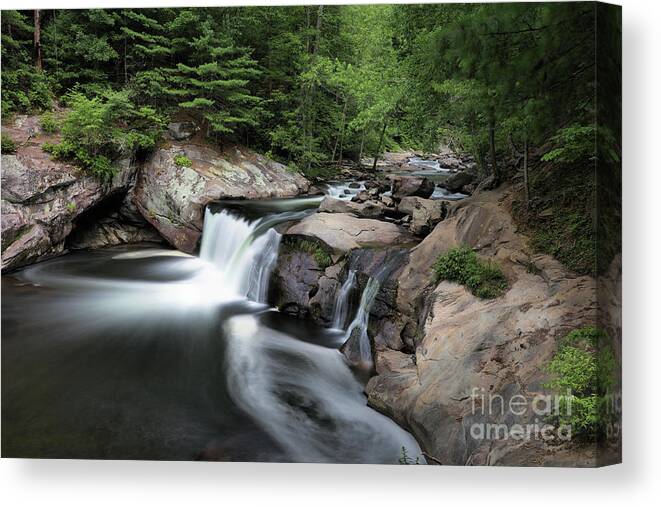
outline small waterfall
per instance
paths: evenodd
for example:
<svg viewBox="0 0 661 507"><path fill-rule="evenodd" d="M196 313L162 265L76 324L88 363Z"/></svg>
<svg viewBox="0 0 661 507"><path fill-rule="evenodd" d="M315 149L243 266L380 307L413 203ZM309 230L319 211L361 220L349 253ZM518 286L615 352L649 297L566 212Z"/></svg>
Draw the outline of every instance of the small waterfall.
<svg viewBox="0 0 661 507"><path fill-rule="evenodd" d="M281 236L274 228L260 229L260 219L252 222L236 216L225 210L215 214L206 208L200 258L213 264L223 275L232 292L258 302L265 302L271 272L276 262Z"/></svg>
<svg viewBox="0 0 661 507"><path fill-rule="evenodd" d="M334 306L332 320L332 327L336 329L343 329L347 318L348 311L349 297L355 284L356 274L356 270L349 270L347 278L341 288L337 299Z"/></svg>
<svg viewBox="0 0 661 507"><path fill-rule="evenodd" d="M345 336L345 344L350 339L355 332L360 333L357 335L358 345L358 355L359 359L362 364L370 364L372 361L372 356L368 332L369 314L381 285L380 281L375 277L370 277L362 294L357 314L347 330Z"/></svg>
<svg viewBox="0 0 661 507"><path fill-rule="evenodd" d="M351 361L360 363L365 366L371 366L372 362L371 346L368 333L368 328L370 312L382 285L401 262L405 252L400 251L390 255L390 256L378 271L373 276L369 278L362 293L359 306L356 315L345 333L344 342L342 349L345 354Z"/></svg>

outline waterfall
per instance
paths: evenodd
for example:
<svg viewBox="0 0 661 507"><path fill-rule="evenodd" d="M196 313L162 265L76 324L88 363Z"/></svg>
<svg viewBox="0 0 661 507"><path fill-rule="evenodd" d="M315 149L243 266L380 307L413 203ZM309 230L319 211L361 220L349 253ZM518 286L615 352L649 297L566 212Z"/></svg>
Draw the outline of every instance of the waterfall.
<svg viewBox="0 0 661 507"><path fill-rule="evenodd" d="M354 287L356 275L356 270L349 270L347 278L341 288L337 299L334 306L332 318L332 327L336 329L343 329L346 321L348 311L349 297L351 292Z"/></svg>
<svg viewBox="0 0 661 507"><path fill-rule="evenodd" d="M382 284L387 280L402 258L404 252L395 252L382 266L375 275L369 278L361 296L360 303L356 315L345 333L343 348L350 359L364 365L371 365L372 361L371 347L368 332L368 328L370 312L375 301Z"/></svg>
<svg viewBox="0 0 661 507"><path fill-rule="evenodd" d="M355 317L347 329L345 336L345 342L349 340L355 332L360 333L357 335L358 345L358 355L361 363L366 364L371 363L372 359L371 350L368 333L369 314L381 285L379 280L375 277L370 277L362 294L360 303Z"/></svg>
<svg viewBox="0 0 661 507"><path fill-rule="evenodd" d="M206 208L200 258L214 265L223 274L231 292L258 302L265 302L270 275L277 259L281 235L272 228L260 228L261 220L251 221L235 216L226 210L215 213Z"/></svg>

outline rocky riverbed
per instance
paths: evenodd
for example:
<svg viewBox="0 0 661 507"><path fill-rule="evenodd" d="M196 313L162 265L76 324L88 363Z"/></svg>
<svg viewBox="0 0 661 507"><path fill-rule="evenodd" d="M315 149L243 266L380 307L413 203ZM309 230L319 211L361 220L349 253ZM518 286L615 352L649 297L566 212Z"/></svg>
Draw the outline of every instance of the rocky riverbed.
<svg viewBox="0 0 661 507"><path fill-rule="evenodd" d="M238 145L218 148L193 141L182 125L171 125L167 141L146 161L122 160L112 181L101 182L66 163L51 160L40 147L58 138L41 132L34 117L19 117L12 125L3 127L18 143L16 154L2 155L2 270L8 272L73 250L145 242L171 246L187 254L197 253L213 205L226 214L214 234L215 248L221 248L224 270L236 265L234 255L263 242L251 262L264 268L256 274L246 267L246 281L258 277L264 301L245 291L240 296L277 308L281 314L332 330L347 361L367 381L364 388L369 406L387 415L415 437L429 463L509 465L594 465L598 457L594 446L537 439L521 441L474 439L472 425L511 422L506 415L476 411L474 392L524 400L545 393L546 366L566 332L593 323L597 305L596 281L588 276L576 276L550 256L533 254L510 217L512 190L505 187L492 190L483 182L479 186L473 160L448 152L425 158L416 153L386 154L373 173L369 161L341 172L342 181L311 182L297 172ZM434 280L433 263L453 246L468 246L482 258L499 264L507 280L507 290L499 297L484 301L456 283ZM613 264L604 295L618 293L618 258ZM248 201L268 202L269 213L244 207ZM222 251L222 243L236 241L236 233L245 239L230 253ZM610 331L618 337L619 322L612 322ZM535 423L529 414L515 422ZM178 165L178 156L184 156L191 164ZM334 362L330 371L345 371ZM293 203L282 199L304 197Z"/></svg>

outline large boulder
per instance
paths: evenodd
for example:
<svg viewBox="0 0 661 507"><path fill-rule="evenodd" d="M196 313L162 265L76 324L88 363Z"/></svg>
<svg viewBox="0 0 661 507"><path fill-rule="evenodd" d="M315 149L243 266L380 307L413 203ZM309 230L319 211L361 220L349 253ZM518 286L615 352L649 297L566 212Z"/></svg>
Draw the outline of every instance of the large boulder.
<svg viewBox="0 0 661 507"><path fill-rule="evenodd" d="M284 313L300 318L309 318L321 325L330 325L332 318L332 313L337 293L342 283L338 281L344 262L333 264L326 250L324 245L313 239L302 239L298 237L285 235L281 244L279 255L269 283L268 301Z"/></svg>
<svg viewBox="0 0 661 507"><path fill-rule="evenodd" d="M289 228L286 234L312 238L321 241L336 254L342 254L357 248L374 248L410 244L415 241L408 231L394 224L377 220L358 218L350 214L330 213L315 213Z"/></svg>
<svg viewBox="0 0 661 507"><path fill-rule="evenodd" d="M398 212L411 216L410 228L411 232L417 235L427 235L447 214L447 205L444 201L425 199L418 197L403 197L398 206Z"/></svg>
<svg viewBox="0 0 661 507"><path fill-rule="evenodd" d="M433 194L435 185L432 181L425 177L411 176L394 176L392 179L392 196L397 199L409 196L416 196L424 198L428 198Z"/></svg>
<svg viewBox="0 0 661 507"><path fill-rule="evenodd" d="M383 203L376 201L369 201L362 203L349 201L326 196L321 203L319 208L319 212L336 213L348 213L361 218L377 218L383 215L383 213L385 206Z"/></svg>
<svg viewBox="0 0 661 507"><path fill-rule="evenodd" d="M310 183L303 176L280 164L241 146L228 146L222 150L205 144L181 143L173 142L156 151L143 168L137 181L134 202L147 221L151 223L170 244L187 253L193 253L196 249L203 225L204 209L209 202L222 199L252 199L293 197L308 190Z"/></svg>
<svg viewBox="0 0 661 507"><path fill-rule="evenodd" d="M473 173L466 171L461 171L454 174L444 181L440 183L440 186L450 191L450 192L455 193L464 191L467 186L471 184L475 181L475 176Z"/></svg>
<svg viewBox="0 0 661 507"><path fill-rule="evenodd" d="M38 125L38 117L17 117L13 125L3 127L3 134L8 135L18 143L16 154L2 154L2 271L11 270L60 254L67 248L66 242L70 234L88 213L93 213L110 200L119 199L128 192L135 178L137 167L128 158L119 162L119 170L111 181L103 182L97 178L86 174L74 165L52 160L42 149L43 142L59 142L58 136L41 134ZM113 245L124 240L118 235Z"/></svg>
<svg viewBox="0 0 661 507"><path fill-rule="evenodd" d="M173 122L169 124L168 123L166 135L171 139L177 141L181 141L189 139L195 135L199 131L199 127L195 123L191 121L184 121L180 122Z"/></svg>
<svg viewBox="0 0 661 507"><path fill-rule="evenodd" d="M481 438L471 430L486 424L526 425L535 422L536 414L530 411L531 401L538 395L548 395L546 366L552 357L561 338L573 329L594 324L597 306L594 278L574 275L549 255L528 255L525 238L517 234L510 216L501 204L503 192L489 192L455 205L450 217L438 224L432 233L410 253L408 262L398 276L397 308L401 315L391 323L394 330L400 329L403 343L412 340L404 351L397 346L376 347L376 374L365 387L370 405L390 416L414 434L427 454L443 464L562 465L596 465L598 456L595 445L546 441L540 438L506 439ZM509 283L507 293L495 299L481 300L460 285L445 281L435 284L432 266L438 255L459 244L475 248L481 256L491 259L503 269ZM503 398L506 408L512 399L526 405L526 411L491 412L485 409L480 395Z"/></svg>

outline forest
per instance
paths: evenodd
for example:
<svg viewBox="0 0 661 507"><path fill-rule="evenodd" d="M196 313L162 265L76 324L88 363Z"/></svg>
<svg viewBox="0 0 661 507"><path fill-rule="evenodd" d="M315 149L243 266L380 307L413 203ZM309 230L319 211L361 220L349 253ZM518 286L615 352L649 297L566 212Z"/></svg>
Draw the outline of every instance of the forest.
<svg viewBox="0 0 661 507"><path fill-rule="evenodd" d="M542 210L555 202L557 189L586 182L581 170L594 164L596 144L605 163L619 161L618 132L607 120L597 122L595 46L614 44L615 36L599 41L594 37L598 13L593 3L504 4L249 7L158 9L2 11L2 118L21 112L45 113L44 122L56 129L50 109L64 106L70 112L62 128L63 140L58 146L46 146L55 157L72 160L100 177L113 173L113 162L122 152L147 153L156 145L169 118L191 117L213 143L238 142L285 163L311 177L331 177L343 160L376 159L382 152L404 149L432 152L441 144L475 158L481 179L491 175L495 181L516 178L523 180L523 214L534 204ZM582 210L560 218L559 229L581 229L583 242L594 241ZM528 173L536 162L578 168L550 178ZM571 268L590 272L588 253L565 253ZM562 250L567 242L561 230L555 238L537 238L543 250ZM602 23L617 31L617 20L606 14ZM3 139L3 150L11 150L11 139ZM593 192L577 191L582 201Z"/></svg>

